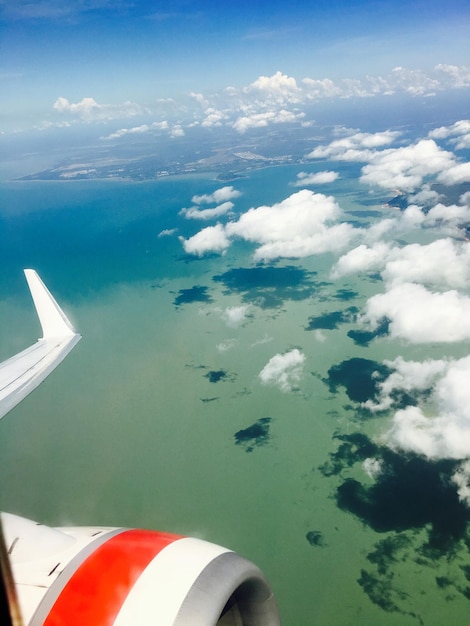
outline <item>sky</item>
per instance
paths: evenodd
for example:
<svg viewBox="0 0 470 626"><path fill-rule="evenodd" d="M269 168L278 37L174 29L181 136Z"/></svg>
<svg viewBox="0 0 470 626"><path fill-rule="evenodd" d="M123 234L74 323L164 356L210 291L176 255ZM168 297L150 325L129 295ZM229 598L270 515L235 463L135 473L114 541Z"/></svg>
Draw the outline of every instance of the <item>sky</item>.
<svg viewBox="0 0 470 626"><path fill-rule="evenodd" d="M0 129L5 133L40 127L46 121L50 124L63 123L66 109L53 106L61 97L71 104L80 104L86 97L103 107L113 107L113 116L123 118L154 111L158 101L173 98L179 101L192 94L226 94L227 88L247 89L261 77L275 76L277 72L294 80L299 88L314 95L315 87L326 90L328 86L309 84L302 81L332 81L338 88L336 94L330 85L329 94L343 95L345 80L367 81L369 91L376 93L398 88L421 89L427 80L429 89L469 83L468 35L470 24L470 2L465 0L361 1L246 1L228 2L180 0L161 2L143 2L139 0L37 0L0 0L0 75L2 98L0 106ZM110 111L88 112L88 123L95 117L111 117Z"/></svg>

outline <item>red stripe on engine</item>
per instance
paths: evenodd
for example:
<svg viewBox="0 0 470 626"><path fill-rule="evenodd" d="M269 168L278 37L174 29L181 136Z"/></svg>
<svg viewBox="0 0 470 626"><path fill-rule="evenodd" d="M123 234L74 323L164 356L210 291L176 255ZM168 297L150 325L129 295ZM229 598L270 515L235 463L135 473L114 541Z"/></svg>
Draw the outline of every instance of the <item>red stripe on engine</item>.
<svg viewBox="0 0 470 626"><path fill-rule="evenodd" d="M145 568L162 549L181 537L177 535L141 530L128 530L112 537L106 542L98 547L78 568L60 594L45 621L43 626L112 626L120 609L131 589Z"/></svg>

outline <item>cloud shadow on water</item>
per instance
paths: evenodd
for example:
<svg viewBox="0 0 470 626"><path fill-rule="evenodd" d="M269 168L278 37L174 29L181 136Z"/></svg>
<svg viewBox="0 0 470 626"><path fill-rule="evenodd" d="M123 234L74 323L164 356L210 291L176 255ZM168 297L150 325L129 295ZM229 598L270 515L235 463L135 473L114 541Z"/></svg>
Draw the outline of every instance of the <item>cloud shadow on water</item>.
<svg viewBox="0 0 470 626"><path fill-rule="evenodd" d="M337 449L319 469L325 477L341 476L341 482L334 492L338 508L353 515L377 533L388 533L367 556L369 566L361 569L357 581L371 601L386 612L396 612L414 617L422 624L422 619L414 611L414 606L401 576L401 566L414 561L420 568L427 567L436 573L441 566L445 576L436 576L436 585L446 593L457 592L470 599L470 567L465 571L458 556L461 549L467 552L470 546L470 509L459 500L456 487L451 479L460 462L453 460L431 461L415 454L402 454L375 443L361 432L334 436L340 443ZM372 484L343 476L357 463L363 463L367 459L373 459L379 468Z"/></svg>
<svg viewBox="0 0 470 626"><path fill-rule="evenodd" d="M208 288L205 286L198 286L196 285L188 289L180 289L177 296L173 302L176 307L180 306L183 304L193 303L196 302L209 303L213 301L211 296L208 293Z"/></svg>
<svg viewBox="0 0 470 626"><path fill-rule="evenodd" d="M324 381L328 386L331 393L336 393L340 386L344 387L350 400L361 403L370 400L376 400L379 392L379 383L384 381L393 371L383 364L371 360L356 357L342 362L338 365L332 366L328 371L328 376Z"/></svg>
<svg viewBox="0 0 470 626"><path fill-rule="evenodd" d="M205 376L209 381L211 383L217 383L221 381L227 380L228 375L226 371L222 370L211 370L205 374Z"/></svg>
<svg viewBox="0 0 470 626"><path fill-rule="evenodd" d="M234 268L220 275L213 276L213 280L224 285L228 293L235 292L241 295L244 302L251 303L264 308L274 308L282 306L283 302L287 300L299 301L307 299L317 292L324 283L315 283L311 278L317 273L293 266L280 267L270 266L258 266L250 268Z"/></svg>
<svg viewBox="0 0 470 626"><path fill-rule="evenodd" d="M363 347L367 347L371 341L378 337L383 337L387 336L389 332L390 320L386 318L382 319L374 331L356 330L351 330L346 334L353 340L355 344Z"/></svg>
<svg viewBox="0 0 470 626"><path fill-rule="evenodd" d="M351 307L343 311L335 311L316 316L309 317L309 323L304 329L308 331L320 329L327 330L335 330L342 324L351 322L359 310L355 307Z"/></svg>
<svg viewBox="0 0 470 626"><path fill-rule="evenodd" d="M270 417L259 418L254 424L244 429L237 431L234 435L236 445L240 445L246 449L244 450L248 453L252 452L254 448L266 445L270 439L270 424L272 420Z"/></svg>

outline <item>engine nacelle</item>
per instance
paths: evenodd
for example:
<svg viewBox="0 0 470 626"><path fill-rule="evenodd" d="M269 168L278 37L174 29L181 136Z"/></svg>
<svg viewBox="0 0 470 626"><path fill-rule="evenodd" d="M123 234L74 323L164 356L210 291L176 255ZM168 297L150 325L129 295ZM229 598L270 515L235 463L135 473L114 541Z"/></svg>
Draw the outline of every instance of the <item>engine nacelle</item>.
<svg viewBox="0 0 470 626"><path fill-rule="evenodd" d="M202 540L161 532L119 528L90 527L50 528L18 516L2 512L2 522L20 609L25 625L32 626L169 626L277 626L280 622L276 603L269 584L260 570L253 564L230 550Z"/></svg>

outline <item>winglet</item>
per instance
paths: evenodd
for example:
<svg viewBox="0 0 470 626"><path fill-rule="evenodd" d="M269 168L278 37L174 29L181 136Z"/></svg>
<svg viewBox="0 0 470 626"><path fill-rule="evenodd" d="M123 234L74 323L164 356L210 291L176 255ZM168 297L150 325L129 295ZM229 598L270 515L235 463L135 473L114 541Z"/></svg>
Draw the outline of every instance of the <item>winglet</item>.
<svg viewBox="0 0 470 626"><path fill-rule="evenodd" d="M77 333L73 326L57 303L54 298L35 271L31 269L25 269L24 271L43 332L43 339L62 337L66 337Z"/></svg>
<svg viewBox="0 0 470 626"><path fill-rule="evenodd" d="M34 344L0 364L0 419L38 386L57 366L80 340L81 336L75 329L35 271L28 269L25 273L37 313L42 327L43 337Z"/></svg>

